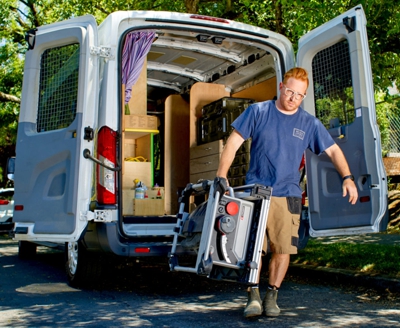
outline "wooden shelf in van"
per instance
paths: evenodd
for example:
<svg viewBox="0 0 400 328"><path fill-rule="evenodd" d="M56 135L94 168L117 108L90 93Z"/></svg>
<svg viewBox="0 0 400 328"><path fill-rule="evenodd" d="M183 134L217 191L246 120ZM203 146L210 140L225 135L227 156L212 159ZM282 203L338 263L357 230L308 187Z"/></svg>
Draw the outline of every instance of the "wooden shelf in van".
<svg viewBox="0 0 400 328"><path fill-rule="evenodd" d="M159 132L159 130L144 129L132 128L126 128L125 131L130 138L136 139L140 138L149 134L158 134Z"/></svg>
<svg viewBox="0 0 400 328"><path fill-rule="evenodd" d="M148 129L130 128L126 128L124 132L123 131L123 135L122 139L125 140L127 138L132 139L136 139L136 140L146 136L150 135L150 141L149 145L150 149L149 154L150 154L149 158L150 166L150 186L154 186L154 135L159 133L159 130ZM122 166L124 167L123 171L123 175L124 173L125 165ZM123 149L123 153L125 154L125 152ZM124 140L123 142L124 145ZM124 163L125 164L125 160Z"/></svg>

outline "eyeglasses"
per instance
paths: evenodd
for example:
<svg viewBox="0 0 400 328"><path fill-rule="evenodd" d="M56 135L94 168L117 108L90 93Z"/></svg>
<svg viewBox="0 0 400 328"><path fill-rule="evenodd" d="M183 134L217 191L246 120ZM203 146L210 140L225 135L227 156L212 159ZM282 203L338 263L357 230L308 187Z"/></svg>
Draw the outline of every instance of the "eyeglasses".
<svg viewBox="0 0 400 328"><path fill-rule="evenodd" d="M286 87L286 85L282 85L285 87L285 95L289 97L290 98L294 97L297 100L302 100L307 96L304 94L302 94L295 91L291 89Z"/></svg>

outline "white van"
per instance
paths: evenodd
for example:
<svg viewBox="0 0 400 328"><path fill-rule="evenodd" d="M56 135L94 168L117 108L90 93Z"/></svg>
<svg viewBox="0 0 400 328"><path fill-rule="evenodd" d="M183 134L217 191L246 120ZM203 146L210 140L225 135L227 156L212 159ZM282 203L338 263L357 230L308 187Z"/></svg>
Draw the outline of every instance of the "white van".
<svg viewBox="0 0 400 328"><path fill-rule="evenodd" d="M296 65L304 67L309 71L311 83L302 107L321 120L345 154L359 191L359 200L354 207L342 196L341 179L326 155L306 154L308 216L311 237L376 232L387 229L387 181L381 155L380 136L376 120L373 87L364 11L360 5L301 37L296 61L293 46L284 36L261 28L223 19L175 12L123 11L111 13L99 27L90 15L40 27L28 33L29 50L26 55L16 151L15 176L14 239L20 241L20 256L35 254L37 244L66 245L66 265L70 283L76 283L96 273L90 254L105 252L127 257L166 256L170 251L179 209L179 194L188 184L214 178L219 158L234 110L229 109L221 119L217 110L209 117L210 106L222 106L233 99L243 111L248 103L273 99L278 95L278 86L287 70ZM239 170L231 173L231 185L242 184L248 158L244 148ZM176 253L183 252L177 245Z"/></svg>

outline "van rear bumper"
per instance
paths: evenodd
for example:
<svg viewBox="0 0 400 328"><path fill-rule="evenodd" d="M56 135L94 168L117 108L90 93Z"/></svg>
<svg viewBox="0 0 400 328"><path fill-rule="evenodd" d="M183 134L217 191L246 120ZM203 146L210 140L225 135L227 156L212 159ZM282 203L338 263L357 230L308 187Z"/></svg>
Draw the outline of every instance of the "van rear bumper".
<svg viewBox="0 0 400 328"><path fill-rule="evenodd" d="M167 257L171 250L173 240L173 236L157 237L157 239L136 237L137 238L125 238L120 235L117 222L112 222L110 223L96 223L90 224L84 238L86 244L90 250L94 250L101 251L127 257L147 257L162 256ZM189 252L178 245L176 254L195 255L195 252Z"/></svg>

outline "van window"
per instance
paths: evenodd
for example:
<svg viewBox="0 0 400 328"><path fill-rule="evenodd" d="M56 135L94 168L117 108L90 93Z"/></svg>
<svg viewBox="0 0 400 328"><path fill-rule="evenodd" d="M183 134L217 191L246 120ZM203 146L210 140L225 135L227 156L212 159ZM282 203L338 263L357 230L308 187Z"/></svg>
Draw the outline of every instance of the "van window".
<svg viewBox="0 0 400 328"><path fill-rule="evenodd" d="M79 55L79 44L74 44L48 49L42 54L40 66L39 98L37 120L37 132L42 132L61 129L69 126L75 120L78 91Z"/></svg>
<svg viewBox="0 0 400 328"><path fill-rule="evenodd" d="M321 121L327 129L349 124L353 122L355 117L351 69L349 46L347 40L343 40L321 51L313 58L312 65L314 84L314 88L316 115Z"/></svg>

